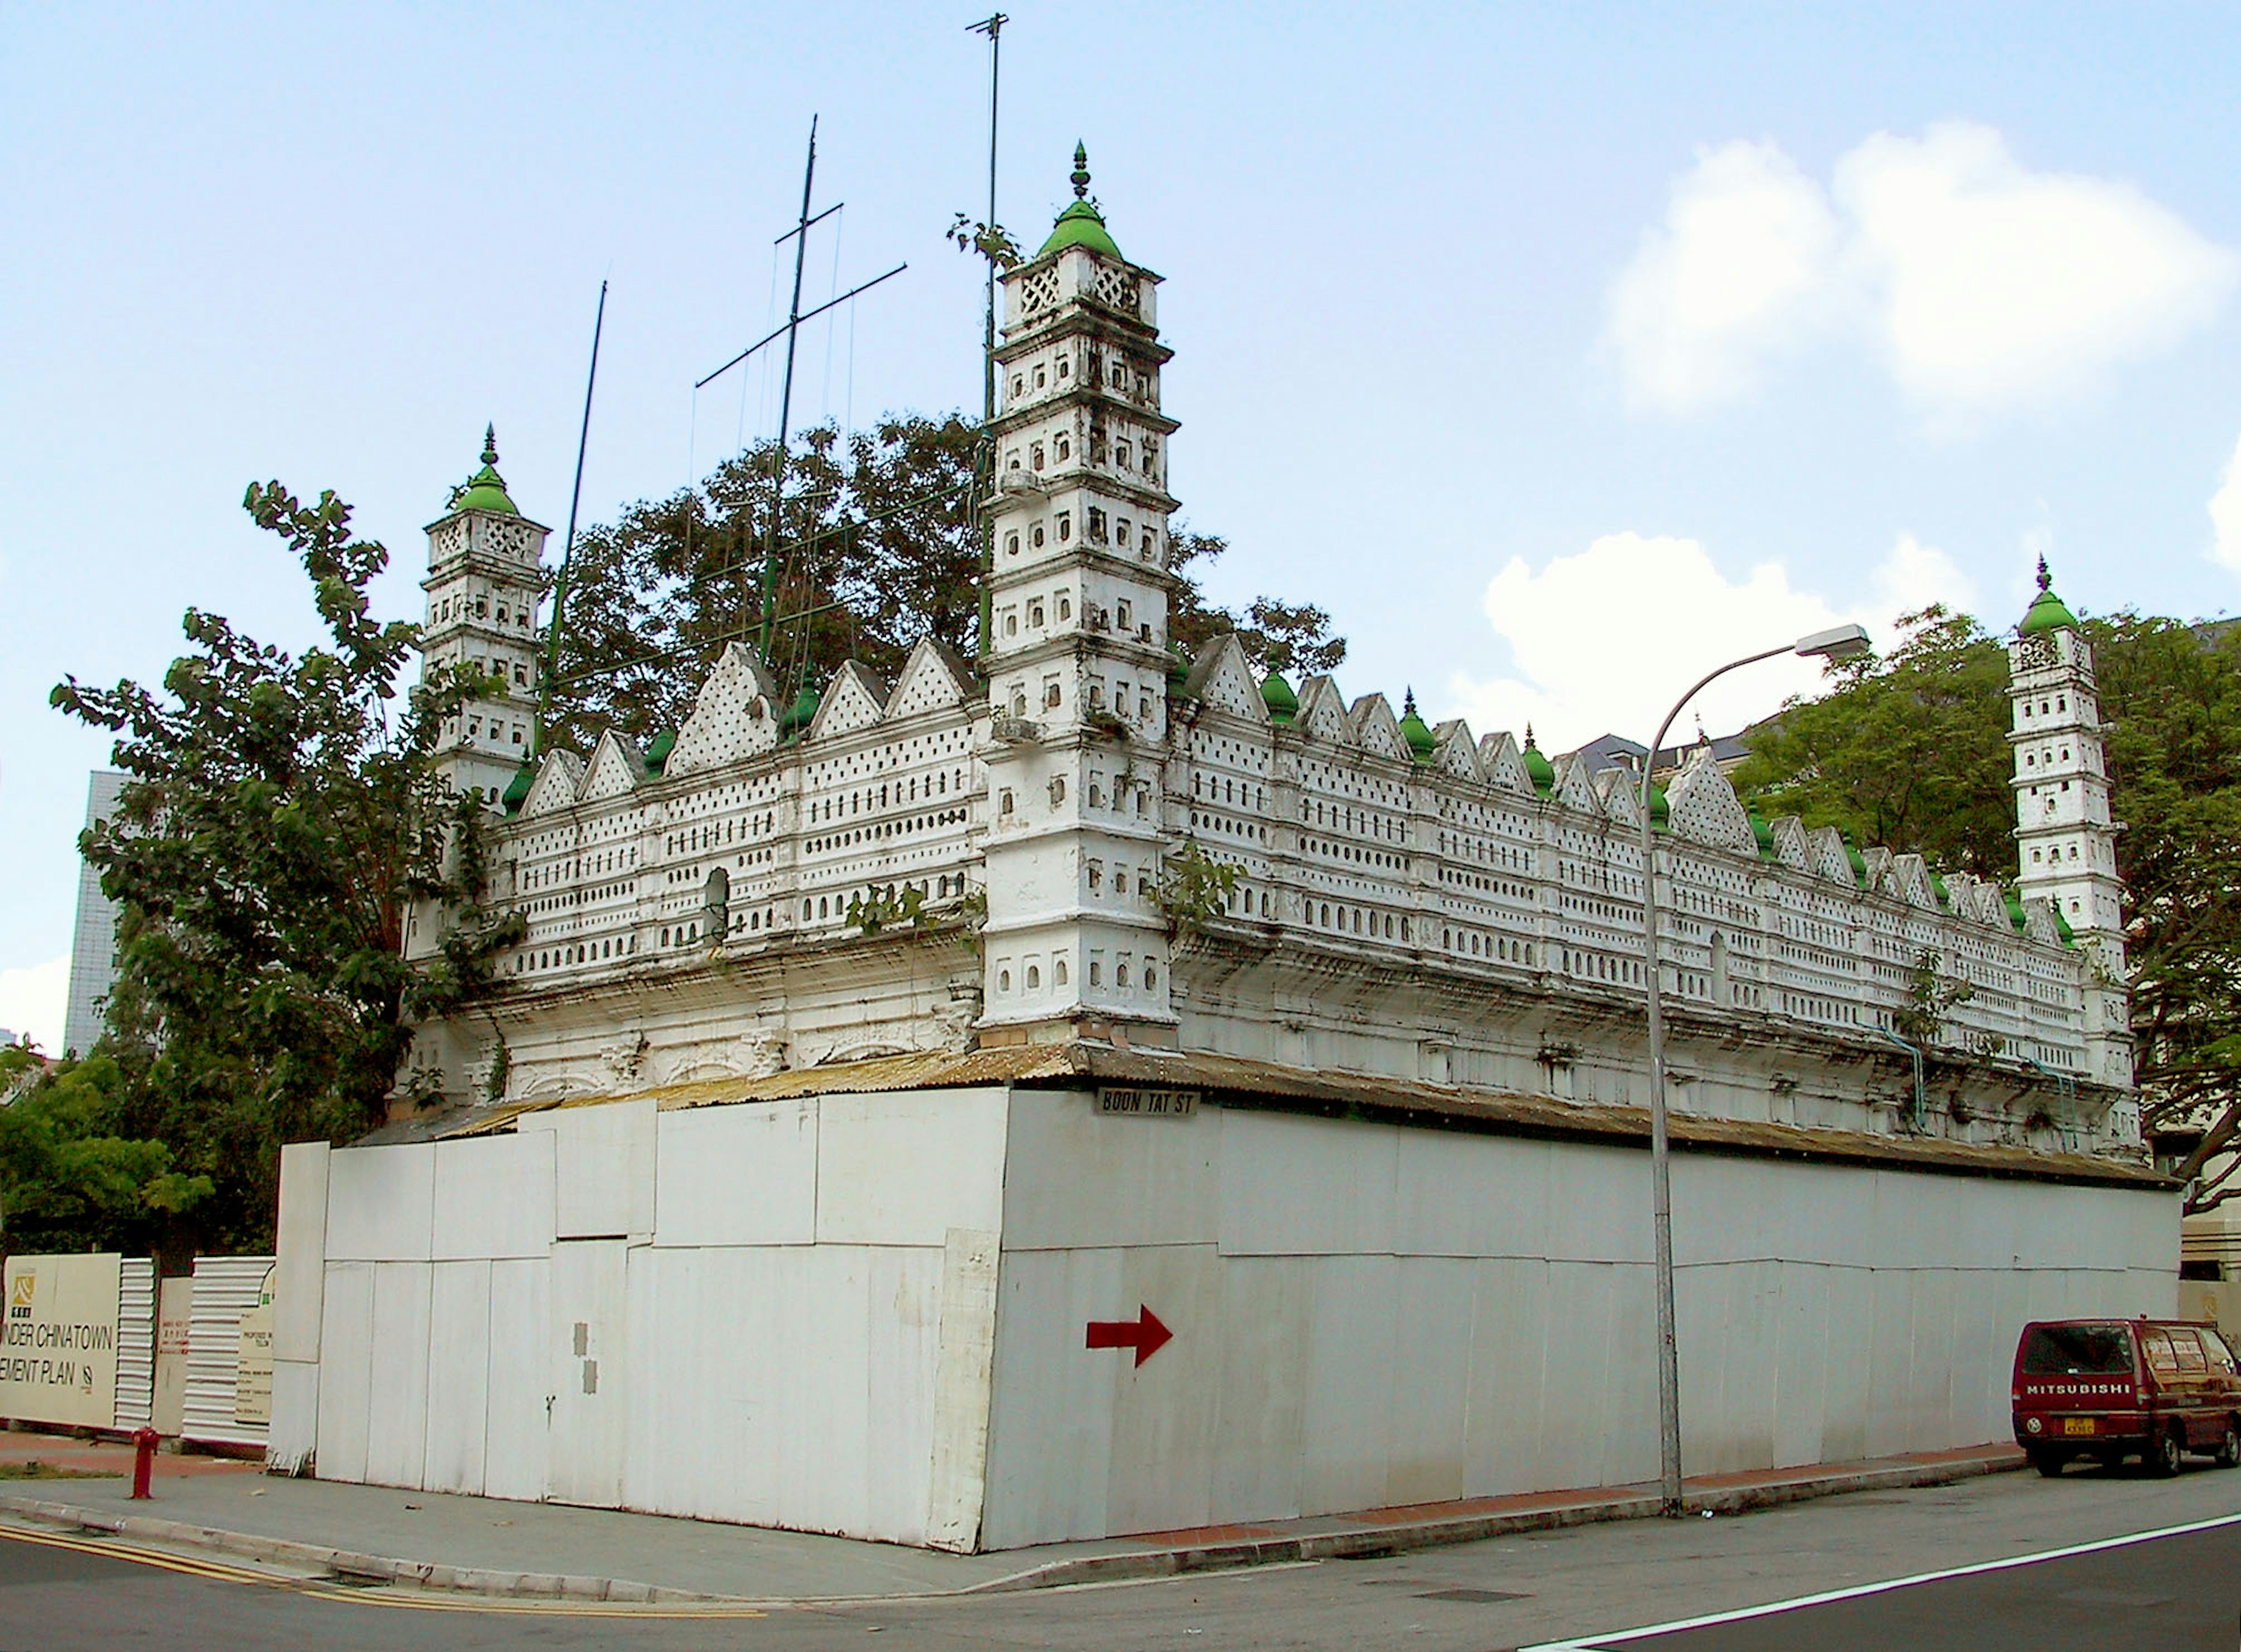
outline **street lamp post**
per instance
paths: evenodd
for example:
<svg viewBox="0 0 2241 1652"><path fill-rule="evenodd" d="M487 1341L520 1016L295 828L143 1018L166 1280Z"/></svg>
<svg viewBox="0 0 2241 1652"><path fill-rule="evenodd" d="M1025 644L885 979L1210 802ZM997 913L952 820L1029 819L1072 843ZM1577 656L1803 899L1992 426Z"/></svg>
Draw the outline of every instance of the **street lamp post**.
<svg viewBox="0 0 2241 1652"><path fill-rule="evenodd" d="M1684 692L1666 716L1644 756L1639 786L1644 953L1652 1123L1653 1226L1657 1322L1662 1512L1670 1517L1682 1514L1680 1421L1674 1267L1671 1233L1669 1128L1658 938L1658 902L1650 797L1657 756L1674 722L1698 692L1726 672L1787 653L1832 661L1851 657L1869 649L1868 633L1858 625L1844 625L1727 663L1703 676Z"/></svg>

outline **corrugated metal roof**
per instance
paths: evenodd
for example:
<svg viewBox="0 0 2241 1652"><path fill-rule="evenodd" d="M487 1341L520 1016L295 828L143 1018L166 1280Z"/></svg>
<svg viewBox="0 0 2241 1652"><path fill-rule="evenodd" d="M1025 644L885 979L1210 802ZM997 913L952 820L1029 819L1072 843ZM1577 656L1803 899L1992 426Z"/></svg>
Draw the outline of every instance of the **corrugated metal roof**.
<svg viewBox="0 0 2241 1652"><path fill-rule="evenodd" d="M1219 1104L1402 1126L1633 1145L1649 1140L1651 1120L1646 1107L1586 1104L1373 1075L1297 1068L1234 1056L1116 1047L1076 1041L946 1053L909 1053L749 1078L729 1078L504 1106L444 1122L426 1133L436 1137L472 1136L507 1129L525 1114L559 1107L652 1100L661 1110L779 1100L809 1095L1000 1085L1046 1087L1082 1083L1160 1084L1200 1089ZM2178 1185L2151 1167L2085 1154L1709 1118L1676 1111L1669 1117L1670 1139L1679 1148L1890 1167L1936 1173L2172 1189Z"/></svg>

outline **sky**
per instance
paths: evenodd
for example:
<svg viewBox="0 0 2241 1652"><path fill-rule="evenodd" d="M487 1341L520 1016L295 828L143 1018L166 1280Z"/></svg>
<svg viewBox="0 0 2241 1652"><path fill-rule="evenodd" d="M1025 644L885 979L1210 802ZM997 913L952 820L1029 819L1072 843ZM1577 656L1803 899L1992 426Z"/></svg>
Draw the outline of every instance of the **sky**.
<svg viewBox="0 0 2241 1652"><path fill-rule="evenodd" d="M2241 572L2241 8L2206 5L1092 5L1015 0L1004 37L999 217L1033 245L1062 204L1075 140L1122 251L1161 274L1172 484L1190 526L1229 538L1211 594L1321 603L1352 645L1339 683L1565 749L1609 729L1644 739L1672 697L1709 665L1843 619L1889 638L1895 615L1935 599L2011 625L2044 554L2073 607L2207 616L2232 607ZM415 615L424 534L493 422L512 495L537 520L565 524L595 298L611 283L582 519L673 491L776 423L776 383L760 368L692 385L784 314L775 237L793 221L809 120L819 118L818 204L846 204L810 240L805 297L819 300L905 261L909 270L803 334L795 422L978 406L980 284L943 231L987 201L987 60L971 8L933 4L111 5L0 8L0 1025L58 1043L87 775L108 745L45 705L58 679L160 681L191 605L289 648L316 636L302 575L239 509L251 479L338 492L394 558L376 592L384 615ZM1701 703L1716 733L1814 688L1811 667L1785 659L1725 679Z"/></svg>

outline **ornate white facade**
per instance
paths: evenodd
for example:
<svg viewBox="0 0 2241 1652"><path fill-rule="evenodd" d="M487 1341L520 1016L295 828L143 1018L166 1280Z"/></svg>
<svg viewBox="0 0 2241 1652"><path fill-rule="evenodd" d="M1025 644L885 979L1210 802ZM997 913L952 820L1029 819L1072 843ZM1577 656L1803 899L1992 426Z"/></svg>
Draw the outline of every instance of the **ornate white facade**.
<svg viewBox="0 0 2241 1652"><path fill-rule="evenodd" d="M805 727L752 652L729 649L659 765L611 732L588 759L554 751L524 787L509 730L527 721L542 528L464 503L431 529L431 659L491 659L521 691L478 712L455 750L457 783L512 794L492 830L492 900L528 922L490 1000L423 1033L419 1079L456 1100L530 1100L732 1073L762 1073L880 1053L1087 1040L1590 1102L1645 1102L1638 828L1632 779L1448 722L1433 730L1375 693L1348 702L1330 679L1257 680L1234 638L1186 666L1168 647L1168 443L1153 273L1123 258L1086 198L1069 208L1040 254L1006 275L989 639L978 666L926 642L892 685L853 664L833 676ZM2071 623L2019 639L2014 654L2021 893L1748 811L1705 752L1671 779L1659 846L1676 1107L1722 1118L2121 1151L2137 1147L2109 802L2086 648ZM1925 1100L1891 1031L1926 953L1972 990L1943 1018ZM1201 856L1234 869L1208 903L1181 899ZM408 946L431 951L435 925L418 922Z"/></svg>

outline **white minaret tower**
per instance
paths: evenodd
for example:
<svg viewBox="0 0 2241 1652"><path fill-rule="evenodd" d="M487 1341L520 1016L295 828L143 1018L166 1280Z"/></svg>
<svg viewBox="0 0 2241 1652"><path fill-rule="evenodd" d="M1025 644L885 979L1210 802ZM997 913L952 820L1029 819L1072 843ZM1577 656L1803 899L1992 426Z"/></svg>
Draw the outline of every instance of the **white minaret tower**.
<svg viewBox="0 0 2241 1652"><path fill-rule="evenodd" d="M2115 853L2119 824L2114 820L2091 651L2068 607L2052 590L2044 558L2038 563L2038 592L2010 646L2011 722L2021 896L2047 900L2062 926L2099 965L2085 997L2086 1031L2101 1048L2101 1080L2129 1087L2132 1080L2121 881Z"/></svg>
<svg viewBox="0 0 2241 1652"><path fill-rule="evenodd" d="M997 353L1001 410L994 421L993 560L983 656L996 739L988 755L990 831L986 845L985 1033L1028 1038L1038 1023L1054 1038L1095 1021L1170 1026L1167 924L1159 900L1168 615L1167 443L1177 425L1160 411L1160 372L1172 354L1157 341L1154 274L1124 259L1089 196L1086 152L1077 145L1072 203L1035 257L1005 274L1005 331Z"/></svg>
<svg viewBox="0 0 2241 1652"><path fill-rule="evenodd" d="M548 582L540 558L550 530L519 515L497 471L493 430L487 430L480 469L453 492L447 514L427 528L430 572L422 584L428 598L422 642L424 683L438 666L482 671L503 686L465 703L440 732L438 747L445 772L458 791L476 790L492 805L498 804L533 757L539 636L535 615Z"/></svg>

